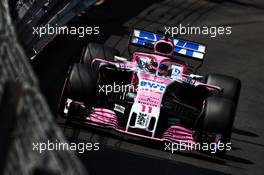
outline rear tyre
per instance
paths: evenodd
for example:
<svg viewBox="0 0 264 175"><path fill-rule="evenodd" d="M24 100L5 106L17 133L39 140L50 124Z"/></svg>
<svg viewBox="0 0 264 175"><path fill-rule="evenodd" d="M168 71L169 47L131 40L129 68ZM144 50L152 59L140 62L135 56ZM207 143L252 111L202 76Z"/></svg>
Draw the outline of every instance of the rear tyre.
<svg viewBox="0 0 264 175"><path fill-rule="evenodd" d="M221 142L222 148L215 148L215 150L202 150L203 152L212 153L212 152L221 155L225 153L230 147L231 149L230 141L232 130L233 124L233 120L235 113L235 107L232 101L229 100L221 97L208 97L206 101L205 107L204 116L201 127L199 142L203 143L207 143L209 144L214 143Z"/></svg>
<svg viewBox="0 0 264 175"><path fill-rule="evenodd" d="M218 74L211 74L207 75L207 76L205 81L207 85L208 84L218 86L223 88L223 97L230 100L234 103L235 107L237 107L238 102L240 94L241 85L241 81L239 79L229 76Z"/></svg>
<svg viewBox="0 0 264 175"><path fill-rule="evenodd" d="M82 63L86 64L91 65L92 61L92 59L97 58L103 59L109 61L114 61L114 57L120 55L119 51L115 49L101 44L93 43L88 43L86 47L84 49L84 54L80 61Z"/></svg>
<svg viewBox="0 0 264 175"><path fill-rule="evenodd" d="M65 81L63 89L61 95L59 107L59 112L63 117L64 115L63 111L66 103L67 98L84 103L86 107L92 107L93 104L95 104L96 96L96 85L97 81L96 77L97 73L95 72L89 67L83 64L74 64L70 70L69 69L69 74Z"/></svg>

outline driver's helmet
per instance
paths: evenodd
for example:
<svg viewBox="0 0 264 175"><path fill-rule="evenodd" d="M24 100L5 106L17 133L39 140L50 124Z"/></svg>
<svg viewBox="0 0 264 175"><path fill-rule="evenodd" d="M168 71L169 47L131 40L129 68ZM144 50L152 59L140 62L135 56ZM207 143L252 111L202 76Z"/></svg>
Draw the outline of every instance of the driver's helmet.
<svg viewBox="0 0 264 175"><path fill-rule="evenodd" d="M158 70L158 64L156 60L152 58L146 57L140 58L142 57L138 57L137 62L137 64L140 69L144 69L144 70L149 72L154 73Z"/></svg>
<svg viewBox="0 0 264 175"><path fill-rule="evenodd" d="M170 74L171 63L168 61L164 61L160 63L158 70L158 74L161 75L166 76Z"/></svg>
<svg viewBox="0 0 264 175"><path fill-rule="evenodd" d="M150 73L155 73L158 69L158 63L155 59L151 59L147 64L146 67L147 71L152 72Z"/></svg>

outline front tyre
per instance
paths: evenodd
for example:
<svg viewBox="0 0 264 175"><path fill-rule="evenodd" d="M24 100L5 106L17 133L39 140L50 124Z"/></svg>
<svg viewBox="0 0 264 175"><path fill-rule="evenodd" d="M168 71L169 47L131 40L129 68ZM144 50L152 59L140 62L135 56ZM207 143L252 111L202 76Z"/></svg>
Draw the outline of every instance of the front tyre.
<svg viewBox="0 0 264 175"><path fill-rule="evenodd" d="M215 153L219 155L225 154L227 150L230 150L225 146L230 145L230 142L233 124L233 120L235 113L235 107L232 101L229 100L221 97L208 97L205 103L204 113L201 126L199 142L202 143L215 144L220 142L222 148L218 147L213 150L202 150L202 152L211 153ZM227 147L231 148L230 146Z"/></svg>
<svg viewBox="0 0 264 175"><path fill-rule="evenodd" d="M91 67L89 67L83 64L74 64L70 70L69 69L69 74L65 81L63 89L61 95L59 107L59 111L60 115L64 116L64 110L66 103L67 99L70 99L76 101L82 102L84 103L86 107L92 107L93 103L94 105L96 101L96 85L97 81L96 77L97 73L92 70Z"/></svg>
<svg viewBox="0 0 264 175"><path fill-rule="evenodd" d="M222 97L228 99L234 103L235 107L237 107L238 102L240 94L241 85L241 81L238 79L230 76L218 74L213 73L215 74L209 74L207 75L205 80L206 84L218 86L223 88L223 93Z"/></svg>

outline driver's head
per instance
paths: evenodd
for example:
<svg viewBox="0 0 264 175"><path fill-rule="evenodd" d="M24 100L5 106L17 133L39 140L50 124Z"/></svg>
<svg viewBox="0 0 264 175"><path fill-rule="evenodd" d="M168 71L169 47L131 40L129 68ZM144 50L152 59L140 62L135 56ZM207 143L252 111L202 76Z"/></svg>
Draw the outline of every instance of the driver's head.
<svg viewBox="0 0 264 175"><path fill-rule="evenodd" d="M156 72L158 68L158 64L156 60L152 59L151 59L149 63L147 64L147 68L149 72L155 73Z"/></svg>
<svg viewBox="0 0 264 175"><path fill-rule="evenodd" d="M169 75L171 64L170 62L166 61L162 62L161 62L159 66L158 71L159 75L164 75L165 76Z"/></svg>

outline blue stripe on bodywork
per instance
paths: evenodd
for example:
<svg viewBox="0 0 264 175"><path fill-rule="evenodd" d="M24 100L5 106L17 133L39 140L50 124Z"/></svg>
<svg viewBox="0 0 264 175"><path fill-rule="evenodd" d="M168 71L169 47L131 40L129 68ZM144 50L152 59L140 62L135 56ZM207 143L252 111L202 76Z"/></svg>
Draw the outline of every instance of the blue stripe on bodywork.
<svg viewBox="0 0 264 175"><path fill-rule="evenodd" d="M187 41L178 39L173 39L173 40L175 47L174 52L180 54L185 55L190 57L194 57L194 53L194 52L201 53L203 56L205 52L203 52L199 51L199 47L205 47L204 45ZM155 42L163 38L164 38L164 36L149 32L137 30L134 30L132 38L137 38L131 42L135 43L133 44L144 45L154 45L154 41ZM186 53L181 53L179 52L183 49L187 49ZM199 59L204 59L202 58L197 58ZM198 57L195 57L196 58Z"/></svg>

